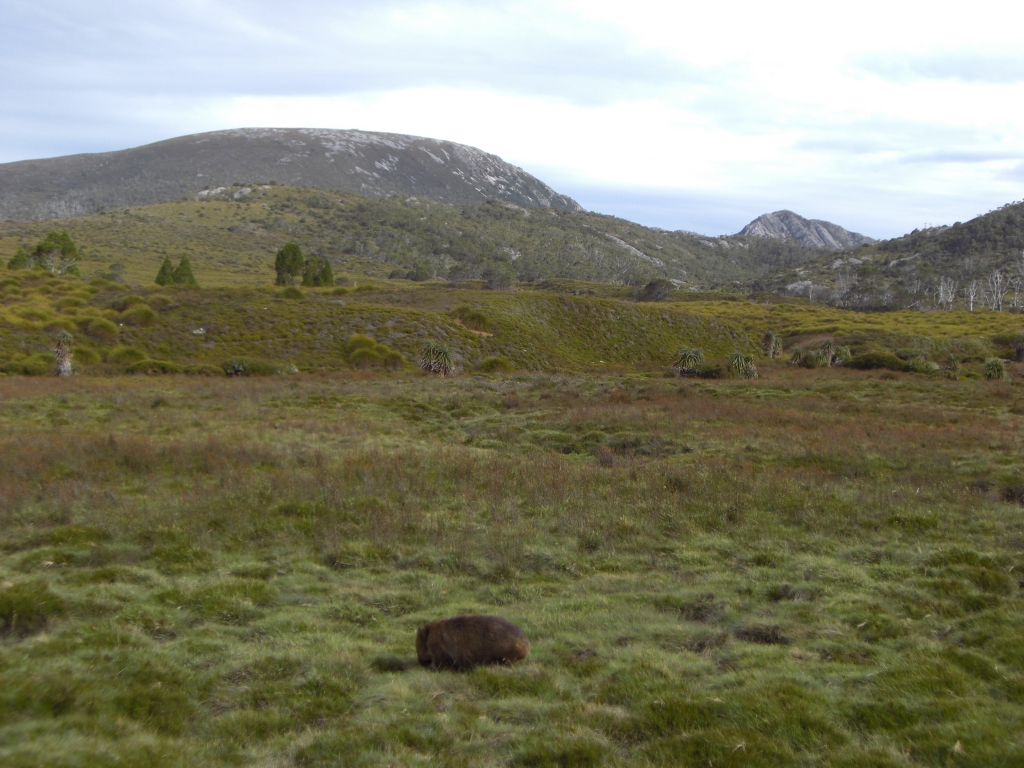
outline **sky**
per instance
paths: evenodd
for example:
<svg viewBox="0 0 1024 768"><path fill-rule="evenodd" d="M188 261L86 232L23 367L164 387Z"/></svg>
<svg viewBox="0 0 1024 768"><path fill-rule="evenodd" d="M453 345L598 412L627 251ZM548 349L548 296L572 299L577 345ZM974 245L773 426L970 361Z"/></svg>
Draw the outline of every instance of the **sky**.
<svg viewBox="0 0 1024 768"><path fill-rule="evenodd" d="M785 208L879 238L972 217L1024 197L1024 4L979 2L737 3L570 0L464 2L405 0L178 0L174 4L135 1L4 0L0 13L4 36L0 64L0 162L127 148L186 134L240 127L351 128L426 136L470 144L517 164L589 209L650 225L714 235L733 233L762 213Z"/></svg>

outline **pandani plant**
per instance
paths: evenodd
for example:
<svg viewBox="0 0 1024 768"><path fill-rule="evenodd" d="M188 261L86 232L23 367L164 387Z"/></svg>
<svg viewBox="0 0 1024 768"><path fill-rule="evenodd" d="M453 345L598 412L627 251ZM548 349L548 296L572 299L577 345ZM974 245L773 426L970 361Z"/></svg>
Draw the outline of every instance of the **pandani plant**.
<svg viewBox="0 0 1024 768"><path fill-rule="evenodd" d="M702 348L683 348L677 355L671 370L679 376L684 376L693 375L698 367L704 363L705 360Z"/></svg>
<svg viewBox="0 0 1024 768"><path fill-rule="evenodd" d="M417 361L418 366L425 372L444 377L453 376L455 372L455 364L453 356L448 345L444 343L431 340L424 345Z"/></svg>
<svg viewBox="0 0 1024 768"><path fill-rule="evenodd" d="M753 360L753 358L740 352L734 352L729 359L729 366L739 377L752 379L758 376Z"/></svg>

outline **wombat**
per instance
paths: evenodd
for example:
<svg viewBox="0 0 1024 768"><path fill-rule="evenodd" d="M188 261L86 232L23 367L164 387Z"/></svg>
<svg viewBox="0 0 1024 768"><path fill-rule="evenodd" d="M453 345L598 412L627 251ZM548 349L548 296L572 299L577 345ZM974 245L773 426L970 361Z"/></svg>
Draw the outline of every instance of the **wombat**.
<svg viewBox="0 0 1024 768"><path fill-rule="evenodd" d="M436 620L419 628L416 637L416 649L420 664L438 669L445 668L459 670L469 669L477 665L500 663L512 663L523 659L529 654L530 645L524 634L517 626L502 618L486 615L463 615Z"/></svg>

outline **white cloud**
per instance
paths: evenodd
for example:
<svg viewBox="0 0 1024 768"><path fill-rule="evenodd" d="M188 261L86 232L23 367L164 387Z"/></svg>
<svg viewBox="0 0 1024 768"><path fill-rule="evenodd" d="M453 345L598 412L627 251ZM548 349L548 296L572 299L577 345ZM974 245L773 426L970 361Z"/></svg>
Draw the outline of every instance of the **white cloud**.
<svg viewBox="0 0 1024 768"><path fill-rule="evenodd" d="M184 133L248 125L348 127L426 135L470 143L521 165L581 202L646 223L718 233L735 230L763 211L786 207L876 236L896 235L923 223L961 220L1022 195L1024 72L1022 11L1000 4L978 3L966 14L958 5L868 2L849 7L816 3L675 3L598 0L554 2L291 2L212 0L155 5L124 0L98 8L75 3L8 1L4 8L8 43L0 54L0 160L127 147Z"/></svg>

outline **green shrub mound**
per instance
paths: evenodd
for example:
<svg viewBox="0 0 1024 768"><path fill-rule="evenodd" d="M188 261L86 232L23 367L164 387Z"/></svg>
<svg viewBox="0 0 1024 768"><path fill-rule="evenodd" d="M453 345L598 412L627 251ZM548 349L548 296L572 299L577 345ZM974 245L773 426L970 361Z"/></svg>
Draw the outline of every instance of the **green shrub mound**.
<svg viewBox="0 0 1024 768"><path fill-rule="evenodd" d="M126 369L126 373L133 374L145 374L149 375L170 374L175 374L182 373L184 369L179 365L170 361L147 359L143 359L128 365Z"/></svg>
<svg viewBox="0 0 1024 768"><path fill-rule="evenodd" d="M147 355L143 352L135 348L128 346L117 346L110 350L107 354L106 358L107 362L118 364L129 364L141 361L147 359Z"/></svg>
<svg viewBox="0 0 1024 768"><path fill-rule="evenodd" d="M399 368L405 363L405 358L397 351L363 334L353 334L344 344L342 350L343 356L347 363L353 367L362 369L377 368L387 368L394 369Z"/></svg>
<svg viewBox="0 0 1024 768"><path fill-rule="evenodd" d="M222 370L228 376L259 376L272 375L281 371L281 367L269 362L255 359L239 357L231 359L222 363Z"/></svg>
<svg viewBox="0 0 1024 768"><path fill-rule="evenodd" d="M491 330L491 324L489 319L486 314L479 310L470 307L466 305L460 305L449 313L453 317L460 321L464 326L472 330L486 332Z"/></svg>
<svg viewBox="0 0 1024 768"><path fill-rule="evenodd" d="M53 372L53 362L50 355L43 353L14 359L0 365L0 373L8 375L35 376L47 376Z"/></svg>
<svg viewBox="0 0 1024 768"><path fill-rule="evenodd" d="M85 317L77 320L76 323L83 333L94 340L101 343L109 343L117 340L119 336L119 329L117 325L111 321L104 318L96 317Z"/></svg>
<svg viewBox="0 0 1024 768"><path fill-rule="evenodd" d="M223 376L225 373L221 367L209 364L196 364L184 367L184 373L191 375L212 376Z"/></svg>
<svg viewBox="0 0 1024 768"><path fill-rule="evenodd" d="M286 288L279 294L282 298L295 300L296 299L305 299L305 293L299 288L295 286L290 286Z"/></svg>
<svg viewBox="0 0 1024 768"><path fill-rule="evenodd" d="M487 357L478 365L478 370L483 373L511 373L514 369L513 364L506 358L502 356Z"/></svg>
<svg viewBox="0 0 1024 768"><path fill-rule="evenodd" d="M148 327L153 325L158 321L159 316L151 307L144 303L136 303L121 313L120 320L124 325L144 327Z"/></svg>
<svg viewBox="0 0 1024 768"><path fill-rule="evenodd" d="M889 352L873 350L875 351L866 351L853 356L849 361L845 363L845 367L863 370L885 369L895 371L903 372L908 370L907 363L895 355Z"/></svg>
<svg viewBox="0 0 1024 768"><path fill-rule="evenodd" d="M77 364L91 365L101 362L102 359L100 354L91 348L79 346L74 349L74 362Z"/></svg>

